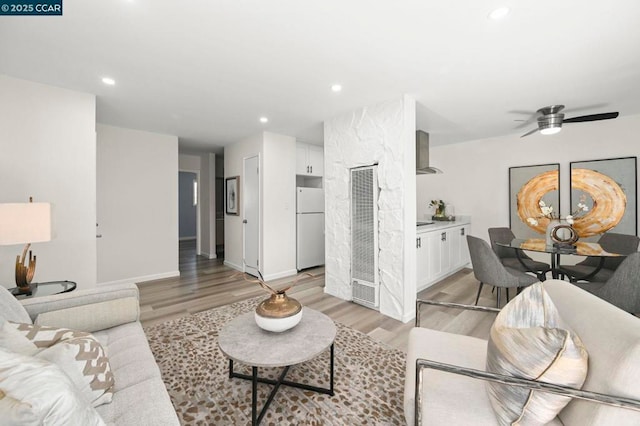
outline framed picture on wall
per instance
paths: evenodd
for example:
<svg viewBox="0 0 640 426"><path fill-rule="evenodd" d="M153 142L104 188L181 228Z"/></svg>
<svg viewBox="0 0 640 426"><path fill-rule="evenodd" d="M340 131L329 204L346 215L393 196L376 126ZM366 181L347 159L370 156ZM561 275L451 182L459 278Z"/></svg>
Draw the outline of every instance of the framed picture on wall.
<svg viewBox="0 0 640 426"><path fill-rule="evenodd" d="M240 176L233 176L225 179L225 197L226 215L239 215L239 207L240 199L239 188L239 184Z"/></svg>
<svg viewBox="0 0 640 426"><path fill-rule="evenodd" d="M594 237L608 231L624 234L637 235L637 157L617 158L570 162L570 179L571 192L570 196L571 211L575 213L579 208L578 203L585 204L588 210L580 215L575 221L573 226L581 237Z"/></svg>
<svg viewBox="0 0 640 426"><path fill-rule="evenodd" d="M545 234L549 219L541 217L540 201L544 202L546 206L552 207L555 214L560 213L560 186L559 163L537 165L509 167L509 208L510 228L517 238L540 238ZM527 218L535 218L538 222L534 224L528 222Z"/></svg>

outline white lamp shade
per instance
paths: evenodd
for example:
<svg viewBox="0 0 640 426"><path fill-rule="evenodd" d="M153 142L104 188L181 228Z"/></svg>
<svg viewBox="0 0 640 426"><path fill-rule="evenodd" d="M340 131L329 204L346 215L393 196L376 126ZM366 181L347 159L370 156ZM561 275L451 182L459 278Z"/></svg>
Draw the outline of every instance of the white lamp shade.
<svg viewBox="0 0 640 426"><path fill-rule="evenodd" d="M0 245L6 245L23 244L48 241L51 241L51 208L49 203L7 203L5 204L0 204Z"/></svg>

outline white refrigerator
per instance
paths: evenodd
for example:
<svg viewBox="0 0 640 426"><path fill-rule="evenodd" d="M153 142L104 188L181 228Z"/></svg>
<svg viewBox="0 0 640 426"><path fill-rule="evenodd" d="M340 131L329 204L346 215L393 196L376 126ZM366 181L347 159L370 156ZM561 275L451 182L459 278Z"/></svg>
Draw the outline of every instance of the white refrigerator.
<svg viewBox="0 0 640 426"><path fill-rule="evenodd" d="M297 236L296 240L297 244L297 269L300 270L316 266L323 265L325 262L324 217L324 190L320 188L297 187L296 208Z"/></svg>

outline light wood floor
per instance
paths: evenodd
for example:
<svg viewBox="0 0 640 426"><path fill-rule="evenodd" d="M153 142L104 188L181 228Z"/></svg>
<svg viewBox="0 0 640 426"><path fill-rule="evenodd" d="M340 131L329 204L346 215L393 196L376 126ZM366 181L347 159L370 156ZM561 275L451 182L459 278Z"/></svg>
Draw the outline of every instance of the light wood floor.
<svg viewBox="0 0 640 426"><path fill-rule="evenodd" d="M195 242L182 242L180 249L180 277L139 283L143 324L148 325L195 313L262 295L268 294L256 284L245 281L240 273L223 265L220 259L209 260L195 255ZM304 305L324 313L333 319L369 335L376 339L406 352L408 332L413 326L413 321L405 324L385 316L374 310L324 294L324 267L319 267L298 275L298 282L288 293ZM470 335L486 339L494 318L491 314L426 306L421 309L421 326L461 334ZM470 270L465 269L421 292L418 297L460 303L474 303L478 284ZM495 306L496 302L489 287L485 285L479 304L487 306ZM268 283L276 288L284 288L294 280L290 277Z"/></svg>

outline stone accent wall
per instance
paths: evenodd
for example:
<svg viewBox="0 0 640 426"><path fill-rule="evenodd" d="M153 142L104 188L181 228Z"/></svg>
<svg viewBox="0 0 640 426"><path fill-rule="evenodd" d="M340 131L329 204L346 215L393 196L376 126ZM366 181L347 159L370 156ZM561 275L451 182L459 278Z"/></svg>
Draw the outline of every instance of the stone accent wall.
<svg viewBox="0 0 640 426"><path fill-rule="evenodd" d="M350 219L350 168L378 164L378 183L380 191L378 203L379 239L380 312L406 322L414 316L416 292L415 245L416 186L415 163L415 101L406 95L395 100L364 108L326 121L324 126L325 154L326 292L346 300L352 300L350 278L351 246Z"/></svg>

